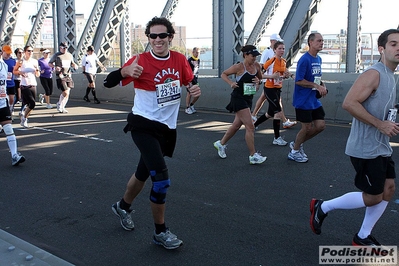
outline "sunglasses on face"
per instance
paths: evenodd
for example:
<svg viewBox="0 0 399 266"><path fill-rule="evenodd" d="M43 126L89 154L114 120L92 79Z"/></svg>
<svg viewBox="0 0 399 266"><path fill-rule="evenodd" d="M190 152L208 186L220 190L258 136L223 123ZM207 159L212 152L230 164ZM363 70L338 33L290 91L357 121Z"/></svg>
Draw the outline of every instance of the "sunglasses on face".
<svg viewBox="0 0 399 266"><path fill-rule="evenodd" d="M161 33L157 34L155 33L151 33L147 35L148 37L152 39L156 39L158 37L161 39L163 39L170 36L170 33Z"/></svg>
<svg viewBox="0 0 399 266"><path fill-rule="evenodd" d="M33 52L33 50L25 50L28 52Z"/></svg>

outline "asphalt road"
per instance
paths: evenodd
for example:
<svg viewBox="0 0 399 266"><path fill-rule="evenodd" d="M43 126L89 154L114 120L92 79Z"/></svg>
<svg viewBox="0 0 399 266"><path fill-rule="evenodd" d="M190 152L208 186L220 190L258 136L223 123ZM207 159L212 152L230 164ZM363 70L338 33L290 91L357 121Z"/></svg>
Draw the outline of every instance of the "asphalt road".
<svg viewBox="0 0 399 266"><path fill-rule="evenodd" d="M331 212L324 222L321 236L314 235L309 228L309 202L312 197L327 199L355 190L353 183L354 171L344 151L350 125L328 123L326 130L304 145L310 162L302 164L287 160L289 148L273 145L272 123L268 121L260 126L255 135L255 147L269 159L262 165L250 165L244 137L245 130L240 130L228 144L227 159L220 159L212 143L221 138L234 118L233 114L201 111L189 116L182 109L178 123L178 142L173 158L167 158L171 184L167 198L166 222L171 231L185 242L180 249L170 251L152 243L153 223L149 205L150 182L133 204L135 231L127 232L121 228L118 217L111 212L111 205L122 198L126 183L135 169L140 154L129 136L122 131L131 105L105 102L96 105L73 99L68 105L69 114L59 114L55 109L49 110L39 105L32 115L30 121L31 129L22 129L16 120L14 125L20 151L26 158L26 162L17 167L12 167L4 133L0 134L1 171L0 202L0 228L69 262L78 265L306 265L318 265L318 250L320 245L350 245L353 236L361 225L364 209ZM399 206L393 200L372 233L385 245L398 245ZM294 140L300 125L281 132L287 141ZM394 160L398 162L398 136L391 139L394 147ZM398 202L399 192L393 198Z"/></svg>

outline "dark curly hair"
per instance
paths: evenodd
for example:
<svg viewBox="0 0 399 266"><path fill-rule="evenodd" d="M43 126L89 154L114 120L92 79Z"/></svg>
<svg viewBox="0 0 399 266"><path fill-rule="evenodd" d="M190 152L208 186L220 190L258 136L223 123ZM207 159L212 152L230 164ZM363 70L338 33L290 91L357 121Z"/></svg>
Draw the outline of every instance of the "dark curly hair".
<svg viewBox="0 0 399 266"><path fill-rule="evenodd" d="M164 25L167 29L167 33L171 34L171 36L172 38L175 33L175 31L172 24L167 18L163 17L154 17L147 23L146 27L145 32L146 35L150 34L150 28L156 25Z"/></svg>

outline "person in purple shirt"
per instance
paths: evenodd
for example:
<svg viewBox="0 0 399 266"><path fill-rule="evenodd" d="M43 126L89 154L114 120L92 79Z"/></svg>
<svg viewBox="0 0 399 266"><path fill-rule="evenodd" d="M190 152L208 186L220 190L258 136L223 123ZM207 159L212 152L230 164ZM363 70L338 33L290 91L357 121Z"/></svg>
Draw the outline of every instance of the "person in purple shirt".
<svg viewBox="0 0 399 266"><path fill-rule="evenodd" d="M41 93L39 99L42 104L43 102L43 97L46 103L46 108L50 109L53 107L50 103L50 95L52 95L53 91L53 81L52 77L53 69L54 68L50 67L48 63L50 59L49 54L50 56L50 51L51 50L42 48L41 51L43 55L43 57L38 60L39 65L40 69L40 80L41 84L43 87L45 92L44 97Z"/></svg>
<svg viewBox="0 0 399 266"><path fill-rule="evenodd" d="M10 55L12 55L12 51L10 46L5 44L2 48L2 57L4 61L7 65L8 66L7 75L7 82L6 80L7 86L7 92L10 109L11 113L13 113L14 105L14 100L16 92L15 84L14 80L13 69L16 63L16 60Z"/></svg>

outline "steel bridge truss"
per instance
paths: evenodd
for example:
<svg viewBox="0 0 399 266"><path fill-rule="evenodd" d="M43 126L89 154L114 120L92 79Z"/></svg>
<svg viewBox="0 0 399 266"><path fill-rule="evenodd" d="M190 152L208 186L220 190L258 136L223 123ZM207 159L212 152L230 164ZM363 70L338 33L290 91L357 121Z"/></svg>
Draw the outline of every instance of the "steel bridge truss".
<svg viewBox="0 0 399 266"><path fill-rule="evenodd" d="M103 63L108 59L112 51L118 33L120 33L120 59L122 64L131 57L131 36L128 6L128 0L96 0L92 11L78 44L76 38L75 0L41 0L42 4L38 13L34 18L34 24L27 42L28 45L36 46L40 35L40 30L52 4L53 7L52 13L54 28L54 46L58 47L58 40L68 42L69 46L68 50L74 55L79 64L89 45L93 45L98 52L99 59ZM220 75L222 70L238 60L238 56L244 41L244 0L213 0L213 56L214 68L218 69ZM287 48L286 52L287 66L291 66L296 55L300 49L303 42L320 7L321 0L294 0L282 27L279 33L285 41ZM361 16L362 0L348 0L348 37L346 58L347 64L346 72L359 72L361 53ZM22 0L0 0L0 39L3 40L2 44L11 44ZM258 20L246 43L249 44L258 45L277 9L282 0L268 0L264 7ZM161 16L171 19L179 2L178 0L167 0ZM149 51L149 45L145 50Z"/></svg>

